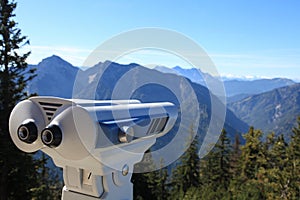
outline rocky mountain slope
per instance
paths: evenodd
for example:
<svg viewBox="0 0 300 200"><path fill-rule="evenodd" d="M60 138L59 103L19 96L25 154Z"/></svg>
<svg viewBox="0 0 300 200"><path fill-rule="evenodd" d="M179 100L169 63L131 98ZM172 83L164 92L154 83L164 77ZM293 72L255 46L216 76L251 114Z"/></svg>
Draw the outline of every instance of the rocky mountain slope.
<svg viewBox="0 0 300 200"><path fill-rule="evenodd" d="M236 115L241 119L249 124L266 132L274 131L278 134L289 134L292 127L296 125L296 120L299 115L300 117L300 84L296 84L280 88L264 93L252 96L249 97L240 101L229 104L229 106Z"/></svg>

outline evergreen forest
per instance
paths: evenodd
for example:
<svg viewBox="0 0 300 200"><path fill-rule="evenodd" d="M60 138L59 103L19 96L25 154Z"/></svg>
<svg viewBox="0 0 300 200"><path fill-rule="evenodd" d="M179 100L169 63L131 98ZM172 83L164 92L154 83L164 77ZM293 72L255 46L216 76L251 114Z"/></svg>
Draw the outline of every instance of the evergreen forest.
<svg viewBox="0 0 300 200"><path fill-rule="evenodd" d="M251 199L256 200L267 199L271 200L278 199L300 199L300 117L298 120L298 127L293 128L291 138L285 138L283 134L275 137L274 133L267 134L266 139L262 140L263 132L250 127L249 131L243 135L246 144L241 145L238 136L234 141L230 141L224 129L217 143L214 147L201 161L198 156L198 149L197 138L194 139L189 148L181 157L175 169L169 174L167 167L160 170L143 174L133 174L133 183L140 183L135 185L134 195L135 199L208 199L212 200L217 199Z"/></svg>

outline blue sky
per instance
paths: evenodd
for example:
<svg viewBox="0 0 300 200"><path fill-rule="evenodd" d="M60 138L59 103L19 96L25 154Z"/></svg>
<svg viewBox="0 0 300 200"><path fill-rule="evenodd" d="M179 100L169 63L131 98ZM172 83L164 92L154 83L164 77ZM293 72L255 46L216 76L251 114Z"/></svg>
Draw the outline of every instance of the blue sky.
<svg viewBox="0 0 300 200"><path fill-rule="evenodd" d="M137 0L129 1L87 0L83 1L65 0L57 0L45 1L31 0L23 1L19 0L16 12L16 19L23 34L29 37L31 45L27 48L33 52L28 61L34 65L42 59L53 54L60 56L74 65L80 66L89 54L103 42L112 37L122 32L143 27L156 27L170 29L183 34L194 40L205 49L208 54L213 60L218 70L221 75L236 76L281 77L287 77L300 80L300 0L233 0L219 1L215 0L183 1L143 1ZM145 59L145 65L151 59L156 60L151 63L170 66L185 65L176 59L164 59L142 56L140 52L136 57L138 62Z"/></svg>

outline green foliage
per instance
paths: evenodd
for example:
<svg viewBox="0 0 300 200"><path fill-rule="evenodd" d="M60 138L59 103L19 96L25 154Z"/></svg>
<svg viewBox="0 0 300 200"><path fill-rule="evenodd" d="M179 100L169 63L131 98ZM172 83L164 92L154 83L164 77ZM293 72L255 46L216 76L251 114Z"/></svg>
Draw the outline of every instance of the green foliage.
<svg viewBox="0 0 300 200"><path fill-rule="evenodd" d="M226 131L223 129L218 141L210 153L201 161L200 176L201 181L203 198L212 199L221 199L227 195L226 192L229 186L232 175L230 162L232 151L232 147Z"/></svg>
<svg viewBox="0 0 300 200"><path fill-rule="evenodd" d="M50 158L45 155L45 154L41 152L41 157L40 155L39 159L35 159L35 173L39 183L38 187L32 188L31 189L32 195L32 199L35 200L43 200L60 199L61 197L61 192L63 185L63 183L57 171L48 167L47 164L48 163Z"/></svg>
<svg viewBox="0 0 300 200"><path fill-rule="evenodd" d="M291 197L296 199L300 199L300 116L298 119L298 126L293 129L293 134L291 140L291 142L288 149L288 159L289 161L288 166L289 164L288 169L290 173L290 182L289 184L291 192Z"/></svg>
<svg viewBox="0 0 300 200"><path fill-rule="evenodd" d="M165 199L169 196L168 183L168 175L167 168L163 168L163 160L159 161L161 166L159 170L153 171L150 170L154 165L151 154L148 150L147 153L143 158L143 163L148 163L145 165L137 164L136 163L135 168L137 171L140 167L141 168L145 171L149 171L151 172L141 173L134 173L131 180L134 186L134 199L145 200L150 199L148 200L156 199L161 200Z"/></svg>
<svg viewBox="0 0 300 200"><path fill-rule="evenodd" d="M153 196L150 189L148 185L148 177L143 173L134 173L132 176L131 181L133 184L133 198L136 200L142 200L153 199Z"/></svg>
<svg viewBox="0 0 300 200"><path fill-rule="evenodd" d="M163 200L168 198L169 194L167 186L168 175L167 170L166 168L162 168L158 170L153 172L151 172L146 174L148 186L151 192L153 198L150 199L152 199Z"/></svg>
<svg viewBox="0 0 300 200"><path fill-rule="evenodd" d="M20 101L30 96L25 90L28 82L35 77L35 69L29 69L26 62L27 57L30 55L30 51L21 55L20 50L24 45L30 44L26 36L21 36L21 30L17 27L17 23L14 21L16 5L15 1L1 0L0 5L0 114L0 175L0 200L13 199L56 199L60 196L62 184L58 176L49 169L46 165L46 161L45 157L36 160L33 155L22 152L16 148L9 135L8 123L10 114L14 106ZM59 195L58 193L57 186L59 186Z"/></svg>
<svg viewBox="0 0 300 200"><path fill-rule="evenodd" d="M242 148L242 152L240 165L241 169L241 173L235 176L235 177L231 182L231 191L234 199L299 199L299 163L300 154L297 155L298 143L299 135L299 127L293 129L293 135L290 143L287 143L283 135L279 135L276 138L274 133L270 133L264 142L261 139L261 131L250 128L249 132L245 135L246 143Z"/></svg>
<svg viewBox="0 0 300 200"><path fill-rule="evenodd" d="M199 176L200 178L199 167L199 162L200 160L198 154L198 139L197 134L194 138L194 133L192 128L191 127L190 135L189 139L188 137L187 145L190 144L190 145L186 152L183 154L179 160L179 166L178 164L176 168L172 173L172 178L171 183L172 187L171 190L171 195L173 199L177 199L178 197L177 193L182 193L183 197L187 191L190 187L195 187L199 186L200 181Z"/></svg>
<svg viewBox="0 0 300 200"><path fill-rule="evenodd" d="M261 139L263 134L260 130L256 130L252 127L251 126L248 133L244 135L244 137L246 141L245 146L242 147L242 162L241 166L242 174L241 174L243 178L247 179L251 179L255 178L261 164L260 161L262 161L263 153L263 148Z"/></svg>
<svg viewBox="0 0 300 200"><path fill-rule="evenodd" d="M195 187L192 187L188 189L185 195L184 195L182 191L180 193L182 194L179 196L183 197L180 199L187 200L196 200L200 198L201 196L201 194L199 194L199 188Z"/></svg>
<svg viewBox="0 0 300 200"><path fill-rule="evenodd" d="M16 9L16 3L5 0L1 0L0 5L0 114L0 167L0 199L28 199L32 196L31 188L37 187L37 177L35 177L34 159L32 155L23 153L18 150L10 139L8 127L9 118L11 111L17 102L27 97L26 91L24 90L28 81L34 77L34 71L27 68L26 58L29 56L30 52L23 54L19 54L19 49L23 46L29 43L25 36L21 36L21 30L17 28L17 24L14 20L15 15L13 11Z"/></svg>
<svg viewBox="0 0 300 200"><path fill-rule="evenodd" d="M194 140L186 152L180 159L180 161L169 180L167 180L167 171L157 171L151 174L147 174L143 176L147 187L147 191L149 192L144 199L201 199L210 200L221 199L226 200L230 199L239 200L247 200L251 199L255 200L294 199L300 199L300 117L298 121L298 126L293 129L290 143L286 142L284 135L277 136L273 133L268 134L264 141L262 138L262 132L251 127L248 132L243 136L247 142L241 147L238 135L235 139L234 143L230 143L226 131L223 130L217 143L209 154L200 161L197 154L198 153L197 140ZM157 187L165 188L162 190Z"/></svg>

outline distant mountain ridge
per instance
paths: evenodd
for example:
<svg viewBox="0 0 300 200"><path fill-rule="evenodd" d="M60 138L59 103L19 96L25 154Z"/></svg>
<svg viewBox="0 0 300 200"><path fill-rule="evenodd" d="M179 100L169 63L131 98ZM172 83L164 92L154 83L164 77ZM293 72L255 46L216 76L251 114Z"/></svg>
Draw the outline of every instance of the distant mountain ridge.
<svg viewBox="0 0 300 200"><path fill-rule="evenodd" d="M289 79L283 78L274 78L272 79L261 79L257 80L247 81L234 80L224 81L224 85L226 89L226 94L228 95L229 99L229 103L234 101L232 101L232 99L239 100L242 98L256 94L263 93L278 88L295 84L295 82Z"/></svg>
<svg viewBox="0 0 300 200"><path fill-rule="evenodd" d="M241 119L251 125L266 132L274 131L277 134L285 134L290 133L292 128L296 125L296 119L300 114L300 83L280 88L267 92L260 94L255 95L239 101L229 104L230 109Z"/></svg>
<svg viewBox="0 0 300 200"><path fill-rule="evenodd" d="M228 78L223 81L226 93L227 98L227 102L230 103L237 101L255 94L257 94L273 90L274 89L286 86L295 84L296 83L292 80L285 78L261 79L254 80L240 79L228 79ZM178 66L171 69L165 67L161 67L155 68L164 73L175 73L182 76L189 78L190 80L194 82L205 86L205 80L214 78L207 73L203 73L200 69L193 68L189 69L182 68Z"/></svg>

